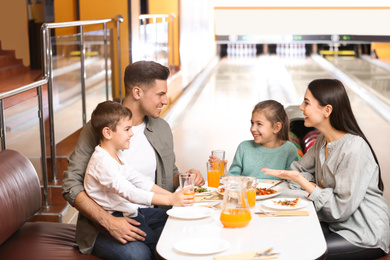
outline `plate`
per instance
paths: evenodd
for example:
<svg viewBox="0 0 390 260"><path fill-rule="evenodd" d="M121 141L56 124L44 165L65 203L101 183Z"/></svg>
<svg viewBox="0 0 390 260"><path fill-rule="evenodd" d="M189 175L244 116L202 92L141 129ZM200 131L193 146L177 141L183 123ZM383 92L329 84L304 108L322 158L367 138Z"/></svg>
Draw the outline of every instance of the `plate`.
<svg viewBox="0 0 390 260"><path fill-rule="evenodd" d="M278 210L294 210L302 208L307 206L307 201L301 199L297 205L298 206L293 207L280 205L276 205L273 201L279 201L290 200L294 200L297 198L277 198L275 199L270 199L263 202L262 206L273 209Z"/></svg>
<svg viewBox="0 0 390 260"><path fill-rule="evenodd" d="M280 185L273 188L276 192L276 193L268 195L256 195L256 200L262 200L271 198L279 195L284 189L283 189ZM264 183L258 183L257 186L257 188L268 188L272 186L274 184Z"/></svg>
<svg viewBox="0 0 390 260"><path fill-rule="evenodd" d="M217 188L204 186L201 186L202 188L206 188L207 190L207 191L200 193L195 193L195 196L199 196L210 195L210 194L215 192L216 190L217 192ZM196 186L196 188L199 187L199 186Z"/></svg>
<svg viewBox="0 0 390 260"><path fill-rule="evenodd" d="M221 189L224 189L224 185L222 185L217 188L217 193L221 194L219 195L224 195L224 191L222 192L221 193Z"/></svg>
<svg viewBox="0 0 390 260"><path fill-rule="evenodd" d="M197 219L204 218L210 216L213 211L212 209L203 207L177 207L167 211L167 214L170 216L183 219Z"/></svg>
<svg viewBox="0 0 390 260"><path fill-rule="evenodd" d="M185 253L199 255L204 255L218 253L226 250L230 247L230 243L227 241L222 239L216 238L206 238L202 237L204 238L190 238L181 240L175 243L174 248L179 251Z"/></svg>

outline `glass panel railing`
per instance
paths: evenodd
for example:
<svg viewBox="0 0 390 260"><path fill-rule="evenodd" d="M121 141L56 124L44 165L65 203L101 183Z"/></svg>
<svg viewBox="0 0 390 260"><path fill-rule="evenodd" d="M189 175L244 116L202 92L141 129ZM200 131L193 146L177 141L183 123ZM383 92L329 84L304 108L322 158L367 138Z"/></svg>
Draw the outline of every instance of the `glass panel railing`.
<svg viewBox="0 0 390 260"><path fill-rule="evenodd" d="M80 51L80 34L63 36L56 36L51 38L53 57L52 55L53 82L52 86L54 115L54 131L57 143L73 133L83 126L83 102L81 60ZM107 70L108 86L106 87L105 51L103 30L84 33L85 57L84 63L85 85L85 97L86 117L85 121L88 121L93 110L97 104L107 99L112 99L111 68L111 60L110 41L108 41L107 56L108 72ZM108 40L110 34L108 30Z"/></svg>
<svg viewBox="0 0 390 260"><path fill-rule="evenodd" d="M140 15L140 40L143 47L139 50L142 52L138 55L138 59L153 60L165 66L169 66L169 31L168 15Z"/></svg>
<svg viewBox="0 0 390 260"><path fill-rule="evenodd" d="M9 98L4 99L4 117L6 133L5 136L6 149L9 149L17 151L26 156L33 164L41 181L43 178L42 161L41 154L41 150L40 127L38 113L39 109L37 96L34 94L34 90L29 91ZM17 99L19 103L12 102ZM25 100L21 102L20 100Z"/></svg>

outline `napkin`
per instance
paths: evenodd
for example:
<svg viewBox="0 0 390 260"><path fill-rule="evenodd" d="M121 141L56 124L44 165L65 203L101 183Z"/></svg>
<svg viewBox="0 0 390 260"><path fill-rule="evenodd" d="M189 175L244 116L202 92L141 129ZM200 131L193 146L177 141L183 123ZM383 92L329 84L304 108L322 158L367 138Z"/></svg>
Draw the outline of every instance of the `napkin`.
<svg viewBox="0 0 390 260"><path fill-rule="evenodd" d="M195 203L198 202L205 202L220 201L222 199L222 195L219 195L219 193L216 197L215 195L217 194L210 194L212 195L200 196L196 196L194 201Z"/></svg>
<svg viewBox="0 0 390 260"><path fill-rule="evenodd" d="M273 253L273 251L269 249L264 249L266 250L256 251L246 252L242 253L226 255L214 256L214 260L254 260L273 259L277 259L278 257L278 255ZM256 254L260 254L266 251L269 251L267 255L259 256L256 257Z"/></svg>
<svg viewBox="0 0 390 260"><path fill-rule="evenodd" d="M267 215L263 213L259 212L255 212L255 214L257 214L261 217L270 217L287 216L309 216L309 212L307 211L278 211L276 212L272 212L276 214L272 215Z"/></svg>

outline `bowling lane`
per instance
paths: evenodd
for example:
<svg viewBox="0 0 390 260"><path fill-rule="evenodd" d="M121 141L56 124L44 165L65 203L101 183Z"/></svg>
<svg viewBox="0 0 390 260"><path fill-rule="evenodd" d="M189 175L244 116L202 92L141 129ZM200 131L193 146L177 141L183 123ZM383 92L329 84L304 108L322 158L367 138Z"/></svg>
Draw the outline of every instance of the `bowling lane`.
<svg viewBox="0 0 390 260"><path fill-rule="evenodd" d="M252 109L257 102L267 99L274 99L286 106L301 103L307 84L312 80L318 78L335 78L334 74L324 68L310 57L297 59L287 58L282 58L272 55L266 55L255 58L248 58L222 59L212 71L206 83L198 90L196 95L185 109L178 107L173 107L183 112L180 118L174 122L169 122L173 128L173 132L177 165L182 172L192 168L198 169L206 178L206 162L212 149L220 149L225 150L229 166L232 161L238 144L244 140L252 139L249 129ZM382 175L386 186L390 187L390 178L385 173L390 171L390 163L387 157L387 149L390 145L390 139L388 135L390 128L390 124L385 120L363 99L346 85L354 112L360 125L376 151L382 170ZM390 201L390 188L385 190L385 198Z"/></svg>

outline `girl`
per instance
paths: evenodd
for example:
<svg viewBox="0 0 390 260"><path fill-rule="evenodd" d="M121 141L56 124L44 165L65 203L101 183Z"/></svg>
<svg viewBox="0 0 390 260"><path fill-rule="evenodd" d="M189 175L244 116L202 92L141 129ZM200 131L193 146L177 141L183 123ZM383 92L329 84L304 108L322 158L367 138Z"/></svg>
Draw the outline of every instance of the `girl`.
<svg viewBox="0 0 390 260"><path fill-rule="evenodd" d="M291 171L286 171L263 169L266 174L290 180L290 187L303 187L309 194L308 199L313 201L315 207L322 226L328 249L327 259L375 259L383 256L388 252L390 236L389 219L387 203L382 196L383 186L379 164L373 149L358 125L353 114L347 94L341 81L329 79L313 80L309 85L300 108L303 112L306 127L316 127L321 133L316 142L301 159L291 165Z"/></svg>
<svg viewBox="0 0 390 260"><path fill-rule="evenodd" d="M250 130L255 140L243 141L238 147L232 164L229 170L229 175L255 176L260 179L279 179L279 178L263 174L260 169L265 167L278 169L282 170L289 169L292 162L298 160L297 148L292 143L288 141L289 124L289 120L283 106L279 102L272 100L267 100L259 103L255 106L252 112L251 126Z"/></svg>

